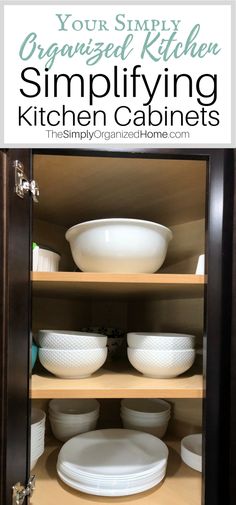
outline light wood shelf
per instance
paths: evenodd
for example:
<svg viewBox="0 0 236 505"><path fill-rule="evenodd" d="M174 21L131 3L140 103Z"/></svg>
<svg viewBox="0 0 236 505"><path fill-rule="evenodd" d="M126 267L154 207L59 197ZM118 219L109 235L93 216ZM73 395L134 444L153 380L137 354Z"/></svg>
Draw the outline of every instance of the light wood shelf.
<svg viewBox="0 0 236 505"><path fill-rule="evenodd" d="M203 398L203 382L202 375L189 372L181 376L171 379L156 379L145 377L140 374L133 369L118 371L113 371L106 369L101 369L89 378L81 379L61 379L51 375L39 375L33 374L31 384L31 399L69 398L140 398L144 397L155 398Z"/></svg>
<svg viewBox="0 0 236 505"><path fill-rule="evenodd" d="M31 276L33 285L33 292L35 295L58 296L69 296L73 297L86 296L109 296L122 297L120 296L145 297L152 296L163 298L198 298L203 296L204 286L207 280L205 275L185 274L121 274L99 273L73 272L33 272Z"/></svg>
<svg viewBox="0 0 236 505"><path fill-rule="evenodd" d="M37 483L33 496L30 501L31 505L53 505L57 504L76 505L84 505L100 503L110 505L123 503L124 504L154 505L158 502L158 505L201 505L201 474L186 466L181 460L179 453L180 445L180 441L167 441L169 452L169 457L166 477L164 481L157 486L150 490L142 493L127 497L100 497L81 493L70 488L60 481L56 472L56 465L59 447L56 441L50 440L43 455L32 472L36 475Z"/></svg>

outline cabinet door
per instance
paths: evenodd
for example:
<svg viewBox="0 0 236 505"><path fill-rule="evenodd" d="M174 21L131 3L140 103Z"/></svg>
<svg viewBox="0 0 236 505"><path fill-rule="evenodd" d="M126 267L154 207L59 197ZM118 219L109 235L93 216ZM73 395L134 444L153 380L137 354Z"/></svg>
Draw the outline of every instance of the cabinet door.
<svg viewBox="0 0 236 505"><path fill-rule="evenodd" d="M0 388L1 392L0 419L1 436L0 441L0 505L12 505L12 486L19 481L25 486L28 476L28 469L29 419L29 366L30 290L30 235L31 201L29 194L25 194L24 198L20 198L15 191L15 174L14 161L19 160L24 166L24 172L27 178L31 178L31 169L30 150L10 150L0 151L0 191L1 235L0 251L1 273L1 296L0 315L2 331L0 337Z"/></svg>

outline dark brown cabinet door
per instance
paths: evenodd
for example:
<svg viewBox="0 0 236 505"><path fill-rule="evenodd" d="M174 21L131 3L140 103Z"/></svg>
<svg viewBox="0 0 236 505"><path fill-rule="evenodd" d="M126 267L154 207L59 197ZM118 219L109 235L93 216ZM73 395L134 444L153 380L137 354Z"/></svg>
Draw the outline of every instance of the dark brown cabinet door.
<svg viewBox="0 0 236 505"><path fill-rule="evenodd" d="M14 150L0 151L0 184L1 240L0 244L1 280L1 302L0 315L1 323L0 346L0 387L1 391L0 418L1 437L0 442L0 505L8 505L12 504L12 486L19 481L25 486L28 477L29 411L29 364L30 312L30 243L31 197L27 193L23 199L15 193L15 175L14 160L23 162L25 175L31 179L31 155L29 150Z"/></svg>

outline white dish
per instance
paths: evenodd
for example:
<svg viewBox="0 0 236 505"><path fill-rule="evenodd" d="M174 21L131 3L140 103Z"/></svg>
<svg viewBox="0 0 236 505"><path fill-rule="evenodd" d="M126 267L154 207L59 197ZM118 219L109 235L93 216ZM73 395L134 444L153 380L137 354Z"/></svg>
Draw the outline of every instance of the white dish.
<svg viewBox="0 0 236 505"><path fill-rule="evenodd" d="M153 349L158 350L181 350L190 349L194 348L195 344L195 336L191 335L183 334L172 333L142 332L131 332L127 334L127 342L129 347L132 348Z"/></svg>
<svg viewBox="0 0 236 505"><path fill-rule="evenodd" d="M97 424L98 416L95 420L88 421L81 423L79 422L72 424L60 422L54 420L49 416L50 423L53 434L55 438L63 442L65 442L75 436L82 433L88 432L95 429Z"/></svg>
<svg viewBox="0 0 236 505"><path fill-rule="evenodd" d="M60 255L50 250L39 247L37 250L37 254L33 254L33 271L58 271L59 267Z"/></svg>
<svg viewBox="0 0 236 505"><path fill-rule="evenodd" d="M46 415L44 411L40 409L36 408L32 408L31 413L31 428L35 428L45 424Z"/></svg>
<svg viewBox="0 0 236 505"><path fill-rule="evenodd" d="M159 399L155 399L149 398L151 399L142 398L132 399L129 398L121 400L121 408L126 412L130 414L145 416L145 418L160 418L158 417L169 415L171 407L169 403L164 400Z"/></svg>
<svg viewBox="0 0 236 505"><path fill-rule="evenodd" d="M107 348L103 348L83 350L65 350L47 349L39 348L39 359L42 365L49 371L55 375L62 378L86 378L99 369L105 362L107 355Z"/></svg>
<svg viewBox="0 0 236 505"><path fill-rule="evenodd" d="M168 244L172 237L172 233L168 228L156 223L142 220L114 218L89 221L75 225L66 232L66 239L69 241L73 258L76 264L82 271L95 272L138 273L152 273L157 271L164 262L167 250Z"/></svg>
<svg viewBox="0 0 236 505"><path fill-rule="evenodd" d="M133 367L147 377L158 378L173 378L185 372L193 365L195 357L195 351L191 349L189 350L183 350L161 351L142 349L134 349L128 348L127 350L128 358Z"/></svg>
<svg viewBox="0 0 236 505"><path fill-rule="evenodd" d="M158 471L162 466L166 464L168 456L168 448L162 441L148 434L137 431L118 429L107 429L94 431L77 436L65 443L60 452L57 460L64 465L67 469L83 475L100 477L105 479L110 476L118 478L137 476L139 474L143 476L155 467Z"/></svg>
<svg viewBox="0 0 236 505"><path fill-rule="evenodd" d="M205 273L205 254L203 254L199 256L197 265L195 273L197 275L204 275Z"/></svg>
<svg viewBox="0 0 236 505"><path fill-rule="evenodd" d="M87 349L102 348L106 347L107 343L107 336L95 333L84 332L80 331L46 330L40 330L35 337L36 341L40 348L55 349L63 349L67 350L76 349Z"/></svg>
<svg viewBox="0 0 236 505"><path fill-rule="evenodd" d="M98 484L96 488L96 486L86 485L79 482L75 480L69 478L63 473L58 469L57 470L58 474L62 481L72 488L85 493L94 495L99 496L110 496L114 497L127 496L142 492L152 488L158 484L163 480L165 476L165 472L164 472L141 486L139 485L132 487L125 487L124 485L120 488L116 488L113 486L107 488L103 488Z"/></svg>
<svg viewBox="0 0 236 505"><path fill-rule="evenodd" d="M145 421L141 422L137 422L137 420L131 420L130 418L126 417L123 415L121 415L122 423L124 428L126 429L142 431L146 433L148 433L156 437L160 438L164 437L165 434L167 430L168 425L168 421L163 422L158 425L154 423L148 425Z"/></svg>
<svg viewBox="0 0 236 505"><path fill-rule="evenodd" d="M202 470L202 434L194 434L186 437L182 439L181 444L181 457L185 464L186 464L195 470L201 472Z"/></svg>
<svg viewBox="0 0 236 505"><path fill-rule="evenodd" d="M91 414L96 414L99 412L100 406L99 402L95 399L52 399L49 403L49 408L54 414L58 414L63 417L64 416L77 419L77 417L85 419L90 418Z"/></svg>

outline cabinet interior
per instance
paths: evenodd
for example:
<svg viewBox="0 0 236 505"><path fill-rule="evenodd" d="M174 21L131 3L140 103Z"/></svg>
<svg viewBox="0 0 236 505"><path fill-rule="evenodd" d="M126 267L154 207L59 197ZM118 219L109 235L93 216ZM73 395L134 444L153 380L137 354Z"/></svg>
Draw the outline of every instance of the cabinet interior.
<svg viewBox="0 0 236 505"><path fill-rule="evenodd" d="M117 327L126 331L166 331L193 334L197 336L197 348L201 349L203 344L204 280L193 279L194 286L191 290L187 284L187 275L194 275L199 255L205 252L205 224L206 162L202 160L138 158L118 157L35 154L33 158L34 178L39 182L41 203L34 205L33 240L39 244L52 248L61 254L59 270L76 276L78 272L71 255L69 245L65 239L65 231L73 225L87 220L111 217L126 217L156 221L172 229L173 235L164 264L157 274L141 281L129 279L112 278L100 283L102 274L94 277L94 282L84 282L71 290L71 283L60 279L60 289L51 287L53 276L33 275L33 310L32 321L33 333L41 328L77 330L89 326ZM167 438L170 442L171 459L169 473L163 485L134 497L120 498L107 498L84 495L66 487L56 477L56 444L51 439L49 425L47 430L48 442L46 451L35 471L39 478L38 489L31 504L38 505L42 499L45 480L53 493L53 500L47 490L43 500L46 505L53 505L58 502L70 505L89 501L106 503L139 501L150 505L160 498L160 505L190 505L200 505L201 483L200 474L183 465L177 454L181 437L191 433L201 431L202 415L202 364L200 353L193 370L174 380L158 380L141 377L125 359L120 363L105 365L104 376L100 372L78 384L75 380L66 381L47 376L39 366L33 371L31 395L35 404L47 410L48 399L55 397L94 397L100 398L102 413L99 426L108 427L120 426L119 399L123 397L161 397L169 399L175 412L175 405L180 412L183 404L183 415L178 419L173 418L168 429ZM154 285L150 287L154 277L160 274L171 274L173 279L168 288L159 289ZM182 284L176 289L175 274L180 275Z"/></svg>

